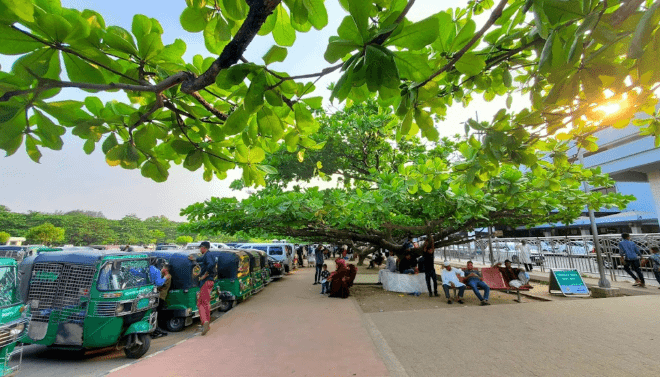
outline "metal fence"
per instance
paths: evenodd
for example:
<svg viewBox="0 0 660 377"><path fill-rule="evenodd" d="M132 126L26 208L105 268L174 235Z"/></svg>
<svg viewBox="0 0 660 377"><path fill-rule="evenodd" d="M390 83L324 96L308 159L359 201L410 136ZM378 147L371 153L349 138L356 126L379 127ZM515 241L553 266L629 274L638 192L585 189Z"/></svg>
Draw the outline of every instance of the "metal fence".
<svg viewBox="0 0 660 377"><path fill-rule="evenodd" d="M466 261L471 260L489 265L509 259L515 265L520 265L519 252L516 248L524 239L529 247L534 268L545 272L549 269L575 269L582 273L598 277L598 271L594 243L591 235L569 236L514 238L492 238L492 261L487 238L481 238L466 244L435 249L436 257L448 260ZM618 244L621 240L620 234L614 235L599 235L599 242L604 261L605 270L608 278L614 281L621 280L629 280L630 276L624 271L620 260ZM660 246L660 233L651 234L631 234L630 238L639 248L644 255L650 255L652 246ZM642 268L645 278L655 281L655 277L649 266Z"/></svg>

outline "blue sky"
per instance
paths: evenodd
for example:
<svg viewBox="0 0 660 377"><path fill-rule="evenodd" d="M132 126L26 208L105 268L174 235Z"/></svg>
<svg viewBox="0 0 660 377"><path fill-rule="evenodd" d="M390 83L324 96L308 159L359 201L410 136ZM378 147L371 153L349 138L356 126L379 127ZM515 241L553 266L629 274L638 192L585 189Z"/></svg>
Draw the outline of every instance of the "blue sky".
<svg viewBox="0 0 660 377"><path fill-rule="evenodd" d="M22 148L12 156L0 159L0 203L17 212L37 211L44 212L79 210L102 211L107 218L117 219L133 213L142 218L164 215L173 220L185 220L179 216L180 209L213 196L247 196L227 188L241 174L233 171L225 181L204 182L201 171L191 172L179 166L170 169L170 177L165 183L157 183L141 176L139 171L108 166L98 144L97 150L90 155L84 154L81 141L67 133L62 151L42 150L43 156L39 164L32 162ZM139 13L158 19L165 30L163 41L167 44L179 37L187 43L186 61L196 54L208 56L201 33L192 34L183 30L179 23L179 15L185 7L185 1L127 0L102 1L78 0L62 0L63 6L81 9L93 9L103 16L107 25L118 25L130 30L133 15ZM321 31L312 30L305 34L298 33L295 45L291 48L285 62L273 67L294 74L315 73L328 66L323 57L328 37L335 34L337 26L345 14L336 0L328 0L329 25ZM444 136L463 131L462 121L474 116L477 108L481 119L491 116L500 107L495 105L484 106L484 101L477 101L469 107L452 109L447 120L437 127ZM440 10L466 3L461 1L417 0L409 16L413 20L419 20ZM246 58L259 64L263 62L261 58L274 43L270 36L256 38L245 53ZM317 85L319 94L327 98L328 91L324 89L329 83L338 79L338 74L323 79ZM63 91L59 98L83 98L75 91ZM5 71L10 69L11 61L0 56L0 63Z"/></svg>

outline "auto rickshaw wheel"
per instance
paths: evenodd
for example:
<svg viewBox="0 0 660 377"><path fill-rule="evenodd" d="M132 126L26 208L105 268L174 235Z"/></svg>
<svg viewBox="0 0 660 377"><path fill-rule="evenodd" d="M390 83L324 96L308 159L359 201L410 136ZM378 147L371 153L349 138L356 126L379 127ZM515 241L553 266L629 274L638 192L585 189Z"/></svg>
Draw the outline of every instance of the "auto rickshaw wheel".
<svg viewBox="0 0 660 377"><path fill-rule="evenodd" d="M137 334L137 338L141 344L134 343L131 347L124 347L125 354L127 358L136 359L142 357L149 350L150 346L150 338L149 334Z"/></svg>
<svg viewBox="0 0 660 377"><path fill-rule="evenodd" d="M165 322L165 326L169 332L177 332L182 331L185 326L185 318L183 317L171 317Z"/></svg>
<svg viewBox="0 0 660 377"><path fill-rule="evenodd" d="M222 301L218 308L218 310L222 312L226 312L234 307L235 303L235 301L233 300L231 301Z"/></svg>

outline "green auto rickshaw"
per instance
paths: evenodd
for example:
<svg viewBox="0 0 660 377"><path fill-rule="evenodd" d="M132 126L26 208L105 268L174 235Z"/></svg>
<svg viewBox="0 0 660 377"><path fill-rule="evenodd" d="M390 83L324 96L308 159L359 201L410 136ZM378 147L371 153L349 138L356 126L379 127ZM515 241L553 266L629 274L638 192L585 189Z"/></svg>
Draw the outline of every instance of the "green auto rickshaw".
<svg viewBox="0 0 660 377"><path fill-rule="evenodd" d="M29 322L29 308L25 305L21 303L20 296L18 292L18 285L17 262L11 258L0 258L0 376L7 376L16 372L20 367L20 363L22 359L22 345L17 347L17 340L24 335L27 330ZM18 362L12 366L12 358L18 356Z"/></svg>
<svg viewBox="0 0 660 377"><path fill-rule="evenodd" d="M238 249L247 253L249 257L250 261L250 275L252 279L252 293L253 295L257 293L262 290L264 286L263 279L261 261L261 257L257 250L249 249Z"/></svg>
<svg viewBox="0 0 660 377"><path fill-rule="evenodd" d="M193 319L199 317L199 311L197 307L197 295L199 291L199 275L201 268L198 263L188 259L189 254L198 257L198 250L160 250L146 253L152 257L157 258L160 269L160 260L168 264L172 281L166 299L166 305L159 310L159 321L168 331L177 332L193 323ZM219 287L219 281L216 275L213 288L211 292L211 311L218 309L225 311L229 310L233 305L233 296L230 292L222 291ZM217 269L218 251L207 251L216 261L216 274Z"/></svg>
<svg viewBox="0 0 660 377"><path fill-rule="evenodd" d="M230 307L249 298L252 294L253 288L253 284L250 272L250 257L245 251L233 249L220 249L218 257L218 269L217 273L218 279L218 285L222 291L228 292L234 297Z"/></svg>
<svg viewBox="0 0 660 377"><path fill-rule="evenodd" d="M259 254L261 261L261 267L262 279L264 286L268 285L272 280L271 281L270 272L270 267L268 261L268 257L267 253L261 250L259 250L253 249Z"/></svg>
<svg viewBox="0 0 660 377"><path fill-rule="evenodd" d="M155 329L157 318L155 308L158 303L158 294L149 274L149 257L143 253L131 253L116 251L88 250L50 252L40 253L27 258L19 265L19 272L22 276L20 287L21 295L25 303L29 305L32 313L28 332L19 340L24 343L40 344L58 348L82 351L94 348L100 348L116 345L123 348L127 358L139 358L148 351L150 344L150 333Z"/></svg>

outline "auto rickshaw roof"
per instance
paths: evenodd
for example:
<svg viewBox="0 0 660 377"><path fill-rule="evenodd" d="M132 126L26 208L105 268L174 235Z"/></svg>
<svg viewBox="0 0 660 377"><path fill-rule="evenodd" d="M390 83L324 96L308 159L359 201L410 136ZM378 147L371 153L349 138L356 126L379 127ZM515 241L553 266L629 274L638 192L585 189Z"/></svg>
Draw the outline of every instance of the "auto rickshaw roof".
<svg viewBox="0 0 660 377"><path fill-rule="evenodd" d="M77 250L53 252L41 253L34 257L31 263L63 263L86 264L93 264L105 258L128 259L137 258L147 258L147 253L114 251L89 249L87 250Z"/></svg>

